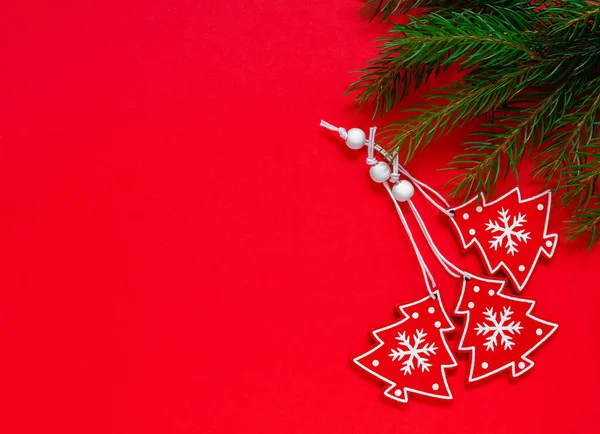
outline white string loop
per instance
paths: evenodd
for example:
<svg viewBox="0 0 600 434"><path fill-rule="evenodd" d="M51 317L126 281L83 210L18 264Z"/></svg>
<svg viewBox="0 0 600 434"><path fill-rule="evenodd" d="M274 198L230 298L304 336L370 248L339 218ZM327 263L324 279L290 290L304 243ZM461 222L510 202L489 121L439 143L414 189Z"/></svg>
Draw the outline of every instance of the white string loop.
<svg viewBox="0 0 600 434"><path fill-rule="evenodd" d="M440 193L428 185L415 178L398 162L397 155L394 157L384 149L374 142L374 130L370 135L368 143L368 151L367 164L372 165L378 163L374 156L374 151L376 151L394 165L393 171L390 180L395 183L399 178L398 173L402 174L412 182L428 201L440 211L450 217L453 217L453 212L450 211L450 205ZM344 128L335 126L321 119L320 125L332 131L338 132L341 138L347 140L347 132ZM437 200L433 199L430 194L434 196ZM437 202L442 202L443 206Z"/></svg>
<svg viewBox="0 0 600 434"><path fill-rule="evenodd" d="M398 171L399 169L398 156L396 155L393 159L393 169L392 173L390 177L390 181L393 183L397 183L399 179L399 175Z"/></svg>
<svg viewBox="0 0 600 434"><path fill-rule="evenodd" d="M441 194L431 187L412 176L398 161L398 155L392 158L390 154L381 147L375 144L375 149L383 156L394 164L394 173L398 172L398 171L411 181L429 202L442 212L452 218L453 215L449 209L450 205ZM445 208L438 204L425 190L425 189L438 198L448 209Z"/></svg>
<svg viewBox="0 0 600 434"><path fill-rule="evenodd" d="M375 135L376 129L378 128L374 127L371 127L369 133L369 139L367 143L368 145L368 156L366 160L366 163L371 166L377 164L378 162L374 157Z"/></svg>
<svg viewBox="0 0 600 434"><path fill-rule="evenodd" d="M369 133L367 164L374 165L378 162L374 155L375 150L393 165L393 171L390 177L390 182L397 183L400 173L411 181L425 198L440 211L450 217L454 214L445 198L433 188L413 177L398 161L397 154L393 157L384 149L375 143L375 137L376 127L371 127ZM427 290L432 299L437 299L433 291L436 287L435 281L423 258L401 209L391 190L389 184L386 180L383 184L394 205L415 252L421 269ZM432 239L422 218L412 201L407 200L412 212L429 246L439 262L450 275L456 278L471 278L470 274L459 268L442 255ZM320 125L330 130L338 132L343 139L347 139L347 131L341 127L336 127L322 120ZM444 205L439 205L438 200ZM433 199L430 194L437 199Z"/></svg>
<svg viewBox="0 0 600 434"><path fill-rule="evenodd" d="M443 207L430 197L428 193L423 188L427 188L435 194L442 196L430 187L423 183L417 180L413 177L407 172L403 171L402 173L410 180L414 183L417 188L426 199L435 207L440 211L445 214L449 217L453 217L454 213L450 210ZM447 204L445 200L443 201Z"/></svg>
<svg viewBox="0 0 600 434"><path fill-rule="evenodd" d="M435 301L436 297L432 290L436 288L435 281L428 268L413 237L412 233L398 203L394 197L388 182L384 182L383 184L392 200L406 232L412 245L421 268L427 290L432 299Z"/></svg>
<svg viewBox="0 0 600 434"><path fill-rule="evenodd" d="M398 161L397 156L393 157L384 149L375 143L374 149L390 162L397 165L398 172L405 176L416 185L419 190L426 198L432 204L441 211L451 217L452 215L449 210L450 205L440 193L428 185L412 176ZM445 205L448 209L443 208L424 191L425 188L427 190Z"/></svg>
<svg viewBox="0 0 600 434"><path fill-rule="evenodd" d="M402 174L403 174L416 185L420 192L424 194L424 195L432 204L445 213L448 211L440 206L428 195L423 190L423 188L426 189L435 196L448 208L450 208L449 204L441 194L431 187L419 180L415 178L404 168L400 165L400 170Z"/></svg>
<svg viewBox="0 0 600 434"><path fill-rule="evenodd" d="M336 127L333 125L323 120L321 120L320 125L321 126L330 130L338 132L338 133L343 140L346 140L348 136L346 129L342 127Z"/></svg>
<svg viewBox="0 0 600 434"><path fill-rule="evenodd" d="M417 222L423 233L431 249L438 260L446 271L452 276L456 278L459 278L463 277L468 279L471 277L470 274L456 266L441 254L441 253L432 239L421 216L412 201L408 200L409 205Z"/></svg>

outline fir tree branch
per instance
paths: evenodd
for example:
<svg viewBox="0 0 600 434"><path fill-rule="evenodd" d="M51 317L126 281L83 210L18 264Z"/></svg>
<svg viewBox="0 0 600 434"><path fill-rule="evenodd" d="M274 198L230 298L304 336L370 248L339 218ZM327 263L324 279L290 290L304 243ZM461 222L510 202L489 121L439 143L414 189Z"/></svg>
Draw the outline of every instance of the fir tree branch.
<svg viewBox="0 0 600 434"><path fill-rule="evenodd" d="M413 9L422 9L426 12L450 7L464 9L470 9L477 12L481 12L490 6L501 6L530 5L531 1L517 0L454 0L456 1L448 0L367 0L361 9L363 13L370 21L379 16L381 22L385 21L389 16L403 14Z"/></svg>
<svg viewBox="0 0 600 434"><path fill-rule="evenodd" d="M484 74L474 73L469 74L458 82L443 88L429 96L429 100L444 99L443 103L436 104L432 103L420 109L414 109L419 115L409 117L389 125L383 132L384 140L389 138L388 150L393 156L405 152L404 159L405 163L412 159L417 149L423 149L431 140L444 134L449 130L460 124L461 125L481 114L490 110L518 93L520 89L520 85L531 71L527 69L517 69L510 73L506 73L501 76L491 73Z"/></svg>
<svg viewBox="0 0 600 434"><path fill-rule="evenodd" d="M466 152L454 158L449 167L465 170L451 181L456 186L453 194L468 197L476 189L491 193L504 167L504 177L512 170L517 175L517 167L526 155L535 154L534 176L561 190L563 204L577 204L568 228L570 237L588 233L592 244L599 240L598 225L600 218L600 2L590 0L516 1L367 0L365 10L383 19L419 6L424 13L420 18L411 18L408 24L394 26L389 36L382 41L380 52L351 87L360 106L373 100L376 114L392 110L396 103L431 77L454 65L469 72L458 81L430 93L425 104L410 110L411 115L384 128L383 145L394 155L401 154L406 162L436 139L482 114L503 112L506 117L484 125L474 134L483 138L467 144Z"/></svg>
<svg viewBox="0 0 600 434"><path fill-rule="evenodd" d="M412 9L433 4L434 5L441 3L440 1L432 0L367 0L361 9L363 12L363 16L368 17L369 21L373 20L375 17L380 16L380 23L390 16L405 13Z"/></svg>
<svg viewBox="0 0 600 434"><path fill-rule="evenodd" d="M507 172L510 168L518 179L517 166L524 156L527 148L534 148L542 142L547 131L552 129L562 110L565 110L565 91L568 87L572 91L578 86L574 82L565 82L551 93L544 96L541 100L530 107L519 110L518 115L513 115L501 120L496 124L482 125L484 131L473 134L485 136L488 140L467 143L469 153L457 156L449 165L454 168L463 169L464 172L451 179L450 183L457 182L453 196L466 191L466 197L474 190L481 190L488 196L495 191L495 186L499 177L502 154L508 157ZM528 94L526 98L538 97L538 94Z"/></svg>
<svg viewBox="0 0 600 434"><path fill-rule="evenodd" d="M600 223L600 196L594 196L594 206L593 208L581 210L574 213L571 220L567 220L567 241L572 240L585 234L589 234L588 249L598 242L600 235L599 225Z"/></svg>
<svg viewBox="0 0 600 434"><path fill-rule="evenodd" d="M589 160L595 161L594 155L598 152L598 120L600 116L600 77L599 77L581 86L579 97L569 109L573 108L557 120L554 132L547 137L549 145L538 155L534 175L546 177L548 181L558 173L558 179L566 190L562 197L563 204L569 204L577 200L577 208L588 201L594 193L595 187L594 176L590 174ZM579 85L580 81L574 80L575 86ZM557 183L556 188L561 185Z"/></svg>
<svg viewBox="0 0 600 434"><path fill-rule="evenodd" d="M587 208L592 197L598 193L598 184L600 177L600 156L598 153L600 146L596 143L594 147L595 152L577 152L579 164L573 164L567 174L565 185L562 187L567 190L561 199L563 204L568 204L576 202L576 209Z"/></svg>
<svg viewBox="0 0 600 434"><path fill-rule="evenodd" d="M349 91L357 93L355 101L362 105L374 99L376 113L390 110L401 99L406 96L411 88L415 89L434 73L447 69L450 65L457 63L465 70L485 61L489 69L509 64L526 63L532 60L539 60L540 54L532 48L533 40L529 33L530 17L526 14L510 12L497 8L499 16L486 16L468 11L457 13L452 12L443 16L433 13L422 19L413 18L408 25L396 25L391 31L391 36L384 40L377 58L366 68L360 71L361 75L357 81L351 85ZM504 16L509 13L514 19L507 24Z"/></svg>
<svg viewBox="0 0 600 434"><path fill-rule="evenodd" d="M580 36L585 32L592 32L598 29L600 21L600 7L597 2L581 1L572 1L565 5L557 7L551 7L544 11L548 16L560 17L564 18L552 28L550 35L554 35L560 33L566 33L569 40Z"/></svg>

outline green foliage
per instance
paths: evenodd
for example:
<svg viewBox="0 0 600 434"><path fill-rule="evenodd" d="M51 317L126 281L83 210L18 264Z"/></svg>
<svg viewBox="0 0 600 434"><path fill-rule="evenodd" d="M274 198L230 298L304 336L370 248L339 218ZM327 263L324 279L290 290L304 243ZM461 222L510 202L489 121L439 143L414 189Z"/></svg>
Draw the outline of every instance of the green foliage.
<svg viewBox="0 0 600 434"><path fill-rule="evenodd" d="M349 87L359 105L373 102L376 115L391 111L396 104L430 78L455 65L465 74L460 80L430 92L423 103L407 110L403 118L387 126L383 132L383 143L387 150L407 162L431 142L452 130L485 114L489 119L474 134L474 140L465 144L465 152L451 160L449 167L460 172L450 183L454 186L453 195L465 198L479 190L491 195L501 174L505 176L511 172L518 176L518 168L525 156L532 155L535 161L532 175L562 193L562 204L573 206L573 217L567 223L570 238L587 233L592 246L600 237L600 193L598 184L600 179L600 2L582 0L545 2L515 0L463 1L415 0L368 0L363 9L365 17L384 19L419 7L420 17L409 17L409 24L393 24L389 34L381 39L379 54L360 72L360 78Z"/></svg>
<svg viewBox="0 0 600 434"><path fill-rule="evenodd" d="M367 0L364 7L362 8L363 14L371 20L379 16L381 22L392 15L403 14L411 10L420 8L425 11L432 10L439 8L448 8L454 6L478 11L489 6L508 6L517 3L526 3L521 0L472 0L470 1L434 0Z"/></svg>
<svg viewBox="0 0 600 434"><path fill-rule="evenodd" d="M567 222L569 226L567 231L568 235L567 240L571 240L584 234L589 234L588 248L590 248L596 243L597 243L600 237L600 233L598 225L600 224L600 208L596 207L594 208L577 210L573 215L572 219ZM596 205L600 205L600 196L595 196L594 201Z"/></svg>

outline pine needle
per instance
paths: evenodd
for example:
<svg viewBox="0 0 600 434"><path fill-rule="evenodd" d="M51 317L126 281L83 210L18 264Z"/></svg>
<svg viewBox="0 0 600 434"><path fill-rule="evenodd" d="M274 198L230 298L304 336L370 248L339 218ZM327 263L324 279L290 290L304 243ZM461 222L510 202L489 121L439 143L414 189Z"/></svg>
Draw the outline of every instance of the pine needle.
<svg viewBox="0 0 600 434"><path fill-rule="evenodd" d="M385 19L417 9L422 13L419 17L410 17L408 24L394 24L387 36L381 39L379 53L365 68L359 71L360 77L349 87L359 105L373 103L375 115L392 111L399 102L430 79L454 65L468 73L456 82L430 92L425 103L411 108L402 118L384 128L383 143L388 151L408 162L420 151L443 135L484 114L493 113L494 123L484 123L474 135L475 140L465 144L465 151L451 161L447 168L460 171L451 181L454 197L466 198L479 191L491 195L502 173L505 178L511 172L518 177L520 162L530 154L536 160L532 175L562 193L561 203L574 207L572 218L567 222L569 238L587 234L591 245L599 240L600 198L600 2L576 0L551 2L512 0L481 1L399 0L367 0L362 10L367 19Z"/></svg>

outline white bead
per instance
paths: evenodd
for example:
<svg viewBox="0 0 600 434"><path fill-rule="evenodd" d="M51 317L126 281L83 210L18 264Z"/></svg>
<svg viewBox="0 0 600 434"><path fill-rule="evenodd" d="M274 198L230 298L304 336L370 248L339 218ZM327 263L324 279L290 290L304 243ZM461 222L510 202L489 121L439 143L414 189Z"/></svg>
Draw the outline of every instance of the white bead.
<svg viewBox="0 0 600 434"><path fill-rule="evenodd" d="M414 188L411 182L407 180L402 180L396 184L392 189L392 193L395 199L401 202L407 201L407 200L411 199L414 193Z"/></svg>
<svg viewBox="0 0 600 434"><path fill-rule="evenodd" d="M369 172L371 177L374 181L378 183L382 183L388 180L391 174L391 170L387 163L379 162L371 167Z"/></svg>
<svg viewBox="0 0 600 434"><path fill-rule="evenodd" d="M347 136L346 143L349 148L355 150L361 149L365 145L366 135L362 130L358 128L353 128L347 131Z"/></svg>

